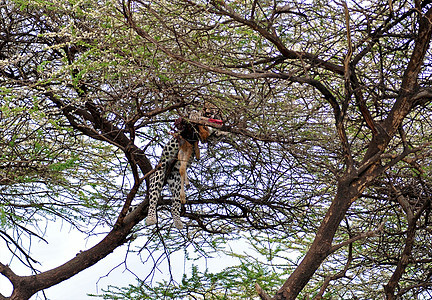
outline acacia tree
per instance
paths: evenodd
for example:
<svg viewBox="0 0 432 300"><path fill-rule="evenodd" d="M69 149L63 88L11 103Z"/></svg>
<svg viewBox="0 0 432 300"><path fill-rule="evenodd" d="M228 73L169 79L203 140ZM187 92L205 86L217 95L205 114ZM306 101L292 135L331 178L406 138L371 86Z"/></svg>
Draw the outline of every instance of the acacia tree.
<svg viewBox="0 0 432 300"><path fill-rule="evenodd" d="M252 243L271 260L276 256L260 244L265 241L278 244L276 254L288 260L274 269L257 272L257 294L263 299L294 299L299 295L319 298L329 295L371 298L384 294L388 299L404 296L425 295L431 290L429 266L432 256L422 245L430 242L430 109L431 103L429 44L432 28L432 12L429 1L364 3L236 1L153 1L91 2L55 1L48 3L33 1L3 1L0 45L2 109L2 165L1 236L8 245L19 246L21 259L35 272L30 276L18 276L8 265L0 264L0 273L12 282L14 289L10 299L27 299L35 293L65 280L101 260L122 244L132 242L131 233L150 236L145 247L151 250L163 244L170 252L192 244L201 249L234 238L233 232L253 236ZM182 215L187 222L187 235L171 230L169 217L165 213L169 197L160 198L159 226L155 228L143 228L141 222L147 214L146 181L155 163L154 147L169 138L167 123L190 107L199 108L205 100L222 110L225 122L222 130L229 133L207 147L206 156L190 171L193 185ZM49 221L55 215L82 229L83 221L109 224L111 230L98 244L51 271L40 272L32 265L32 258L10 232L40 238L35 217L42 216ZM209 293L214 299L230 291L234 297L250 297L251 293L236 285L228 270L217 277L196 272L177 289L183 296ZM139 295L162 295L166 289L131 287ZM294 248L302 253L299 261L290 262L285 254ZM140 204L134 212L126 214L134 199ZM261 266L245 259L243 266ZM198 287L192 283L205 278ZM121 180L105 180L110 176Z"/></svg>

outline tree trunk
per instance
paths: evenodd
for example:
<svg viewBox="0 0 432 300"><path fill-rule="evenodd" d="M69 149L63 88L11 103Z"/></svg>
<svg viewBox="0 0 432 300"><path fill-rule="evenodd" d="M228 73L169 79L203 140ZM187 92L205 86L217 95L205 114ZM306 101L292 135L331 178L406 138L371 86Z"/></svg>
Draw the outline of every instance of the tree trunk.
<svg viewBox="0 0 432 300"><path fill-rule="evenodd" d="M333 238L339 226L351 204L358 198L366 185L354 180L354 176L346 176L346 178L342 178L339 182L336 195L319 228L314 241L306 255L300 264L284 284L275 296L275 300L295 299L308 282L320 265L330 253Z"/></svg>

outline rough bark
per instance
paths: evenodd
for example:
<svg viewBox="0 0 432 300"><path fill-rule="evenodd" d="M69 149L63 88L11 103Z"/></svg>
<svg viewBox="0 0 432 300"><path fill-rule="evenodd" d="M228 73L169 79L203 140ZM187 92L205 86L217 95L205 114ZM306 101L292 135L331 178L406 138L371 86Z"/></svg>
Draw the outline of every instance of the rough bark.
<svg viewBox="0 0 432 300"><path fill-rule="evenodd" d="M16 274L6 265L0 264L0 273L10 280L13 286L13 291L11 296L3 299L20 300L28 299L37 292L55 285L70 278L83 270L88 268L104 258L111 253L118 247L125 243L132 228L147 215L148 201L143 201L139 207L127 216L120 215L111 232L96 245L88 250L79 253L73 258L57 268L31 276L20 276ZM142 150L135 146L125 134L111 123L101 117L95 108L87 107L89 111L75 108L65 105L52 94L47 93L51 100L59 107L75 129L79 130L91 137L109 142L118 146L124 151L131 164L134 164L133 168L139 167L144 174L148 173L151 169L151 165L149 161ZM77 114L81 117L91 122L98 131L93 130L86 126L81 126L77 123L73 114ZM134 197L140 186L139 178L135 178L135 184L130 191L125 202L129 204Z"/></svg>
<svg viewBox="0 0 432 300"><path fill-rule="evenodd" d="M320 226L317 232L315 239L306 255L300 264L284 284L273 299L295 299L309 281L326 257L331 253L332 241L335 234L349 207L361 194L366 187L381 170L381 168L377 162L374 165L370 166L367 172L359 178L354 174L349 174L344 178L340 178L338 186L337 193Z"/></svg>
<svg viewBox="0 0 432 300"><path fill-rule="evenodd" d="M398 298L395 292L399 282L407 267L412 257L412 251L415 243L415 239L417 227L417 223L419 219L423 213L430 205L430 199L427 199L419 210L415 213L408 201L399 193L398 200L404 210L406 215L408 226L406 233L405 245L395 269L387 284L383 286L386 298L390 300L394 300Z"/></svg>
<svg viewBox="0 0 432 300"><path fill-rule="evenodd" d="M309 281L324 260L330 253L332 241L341 221L352 203L358 199L364 189L378 176L386 169L380 166L380 155L386 148L406 116L415 105L415 97L413 97L417 88L417 78L423 64L426 52L429 46L432 30L432 8L425 14L419 18L419 30L414 49L407 67L404 73L399 95L389 114L369 144L368 149L362 161L364 168L360 167L356 171L345 174L338 182L338 186L337 193L320 226L316 235L315 239L306 255L300 264L283 285L274 297L275 300L288 299L295 299Z"/></svg>
<svg viewBox="0 0 432 300"><path fill-rule="evenodd" d="M6 265L0 264L0 273L9 279L13 285L13 292L11 296L4 299L19 300L23 300L28 299L37 292L55 285L71 277L93 265L114 251L118 247L126 242L131 229L141 218L138 209L125 218L122 226L117 226L101 241L93 247L85 251L79 253L73 258L64 264L51 270L34 275L28 276L18 276ZM146 215L146 210L141 212Z"/></svg>

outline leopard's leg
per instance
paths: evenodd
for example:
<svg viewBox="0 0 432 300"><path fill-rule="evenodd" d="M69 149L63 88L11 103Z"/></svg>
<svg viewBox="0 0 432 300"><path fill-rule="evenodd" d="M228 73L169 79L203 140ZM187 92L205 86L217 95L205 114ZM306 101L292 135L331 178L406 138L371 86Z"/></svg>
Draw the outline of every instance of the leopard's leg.
<svg viewBox="0 0 432 300"><path fill-rule="evenodd" d="M188 163L192 155L194 148L193 150L193 145L186 141L185 142L184 140L179 149L178 156L178 160L180 163L180 167L179 171L180 177L180 200L182 204L186 204L186 198L184 189L185 183L188 187L189 186L189 182L186 171Z"/></svg>
<svg viewBox="0 0 432 300"><path fill-rule="evenodd" d="M170 192L171 190L172 200L171 211L174 224L176 228L180 230L183 228L183 224L180 217L181 203L180 199L181 181L179 170L175 168L170 175L167 181L169 186Z"/></svg>
<svg viewBox="0 0 432 300"><path fill-rule="evenodd" d="M164 179L164 169L159 169L152 174L150 178L150 188L149 203L148 214L146 220L146 224L149 225L153 225L157 223L157 218L156 211L157 205L163 185Z"/></svg>
<svg viewBox="0 0 432 300"><path fill-rule="evenodd" d="M200 158L200 151L198 141L194 142L194 150L196 159L199 160Z"/></svg>

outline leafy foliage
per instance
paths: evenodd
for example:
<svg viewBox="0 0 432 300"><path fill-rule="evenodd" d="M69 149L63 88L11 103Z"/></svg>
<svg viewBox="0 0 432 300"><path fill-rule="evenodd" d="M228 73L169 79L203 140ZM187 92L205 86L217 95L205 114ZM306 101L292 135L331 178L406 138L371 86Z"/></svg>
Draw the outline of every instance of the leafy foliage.
<svg viewBox="0 0 432 300"><path fill-rule="evenodd" d="M247 299L256 297L255 283L278 299L288 290L297 290L289 297L342 298L403 298L426 297L431 293L430 276L431 252L422 245L430 243L431 177L431 120L430 1L329 2L325 1L169 1L69 1L1 0L0 11L0 236L13 253L39 277L47 274L36 270L26 238L45 239L40 220L48 223L61 219L90 234L106 224L111 230L102 240L103 246L92 248L65 264L62 281L102 259L120 245L129 242L129 252L146 250L150 257L162 249L164 257L191 247L201 258L223 249L238 238L246 239L255 250L254 254L232 253L241 263L216 273L194 267L179 283L164 281L154 285L144 280L128 287L112 287L102 296L108 299L148 298ZM172 121L192 110L200 110L205 102L219 108L224 120L223 134L213 135L202 151L202 158L189 169L191 185L182 215L187 225L184 233L172 230L169 212L169 196L164 193L159 206L159 225L150 229L141 222L146 216L146 176L156 164L161 147L171 137ZM11 275L7 266L0 263L0 273L20 287L26 279ZM44 286L28 290L30 294L59 282L44 277ZM140 209L128 216L124 215L132 202L141 203Z"/></svg>

